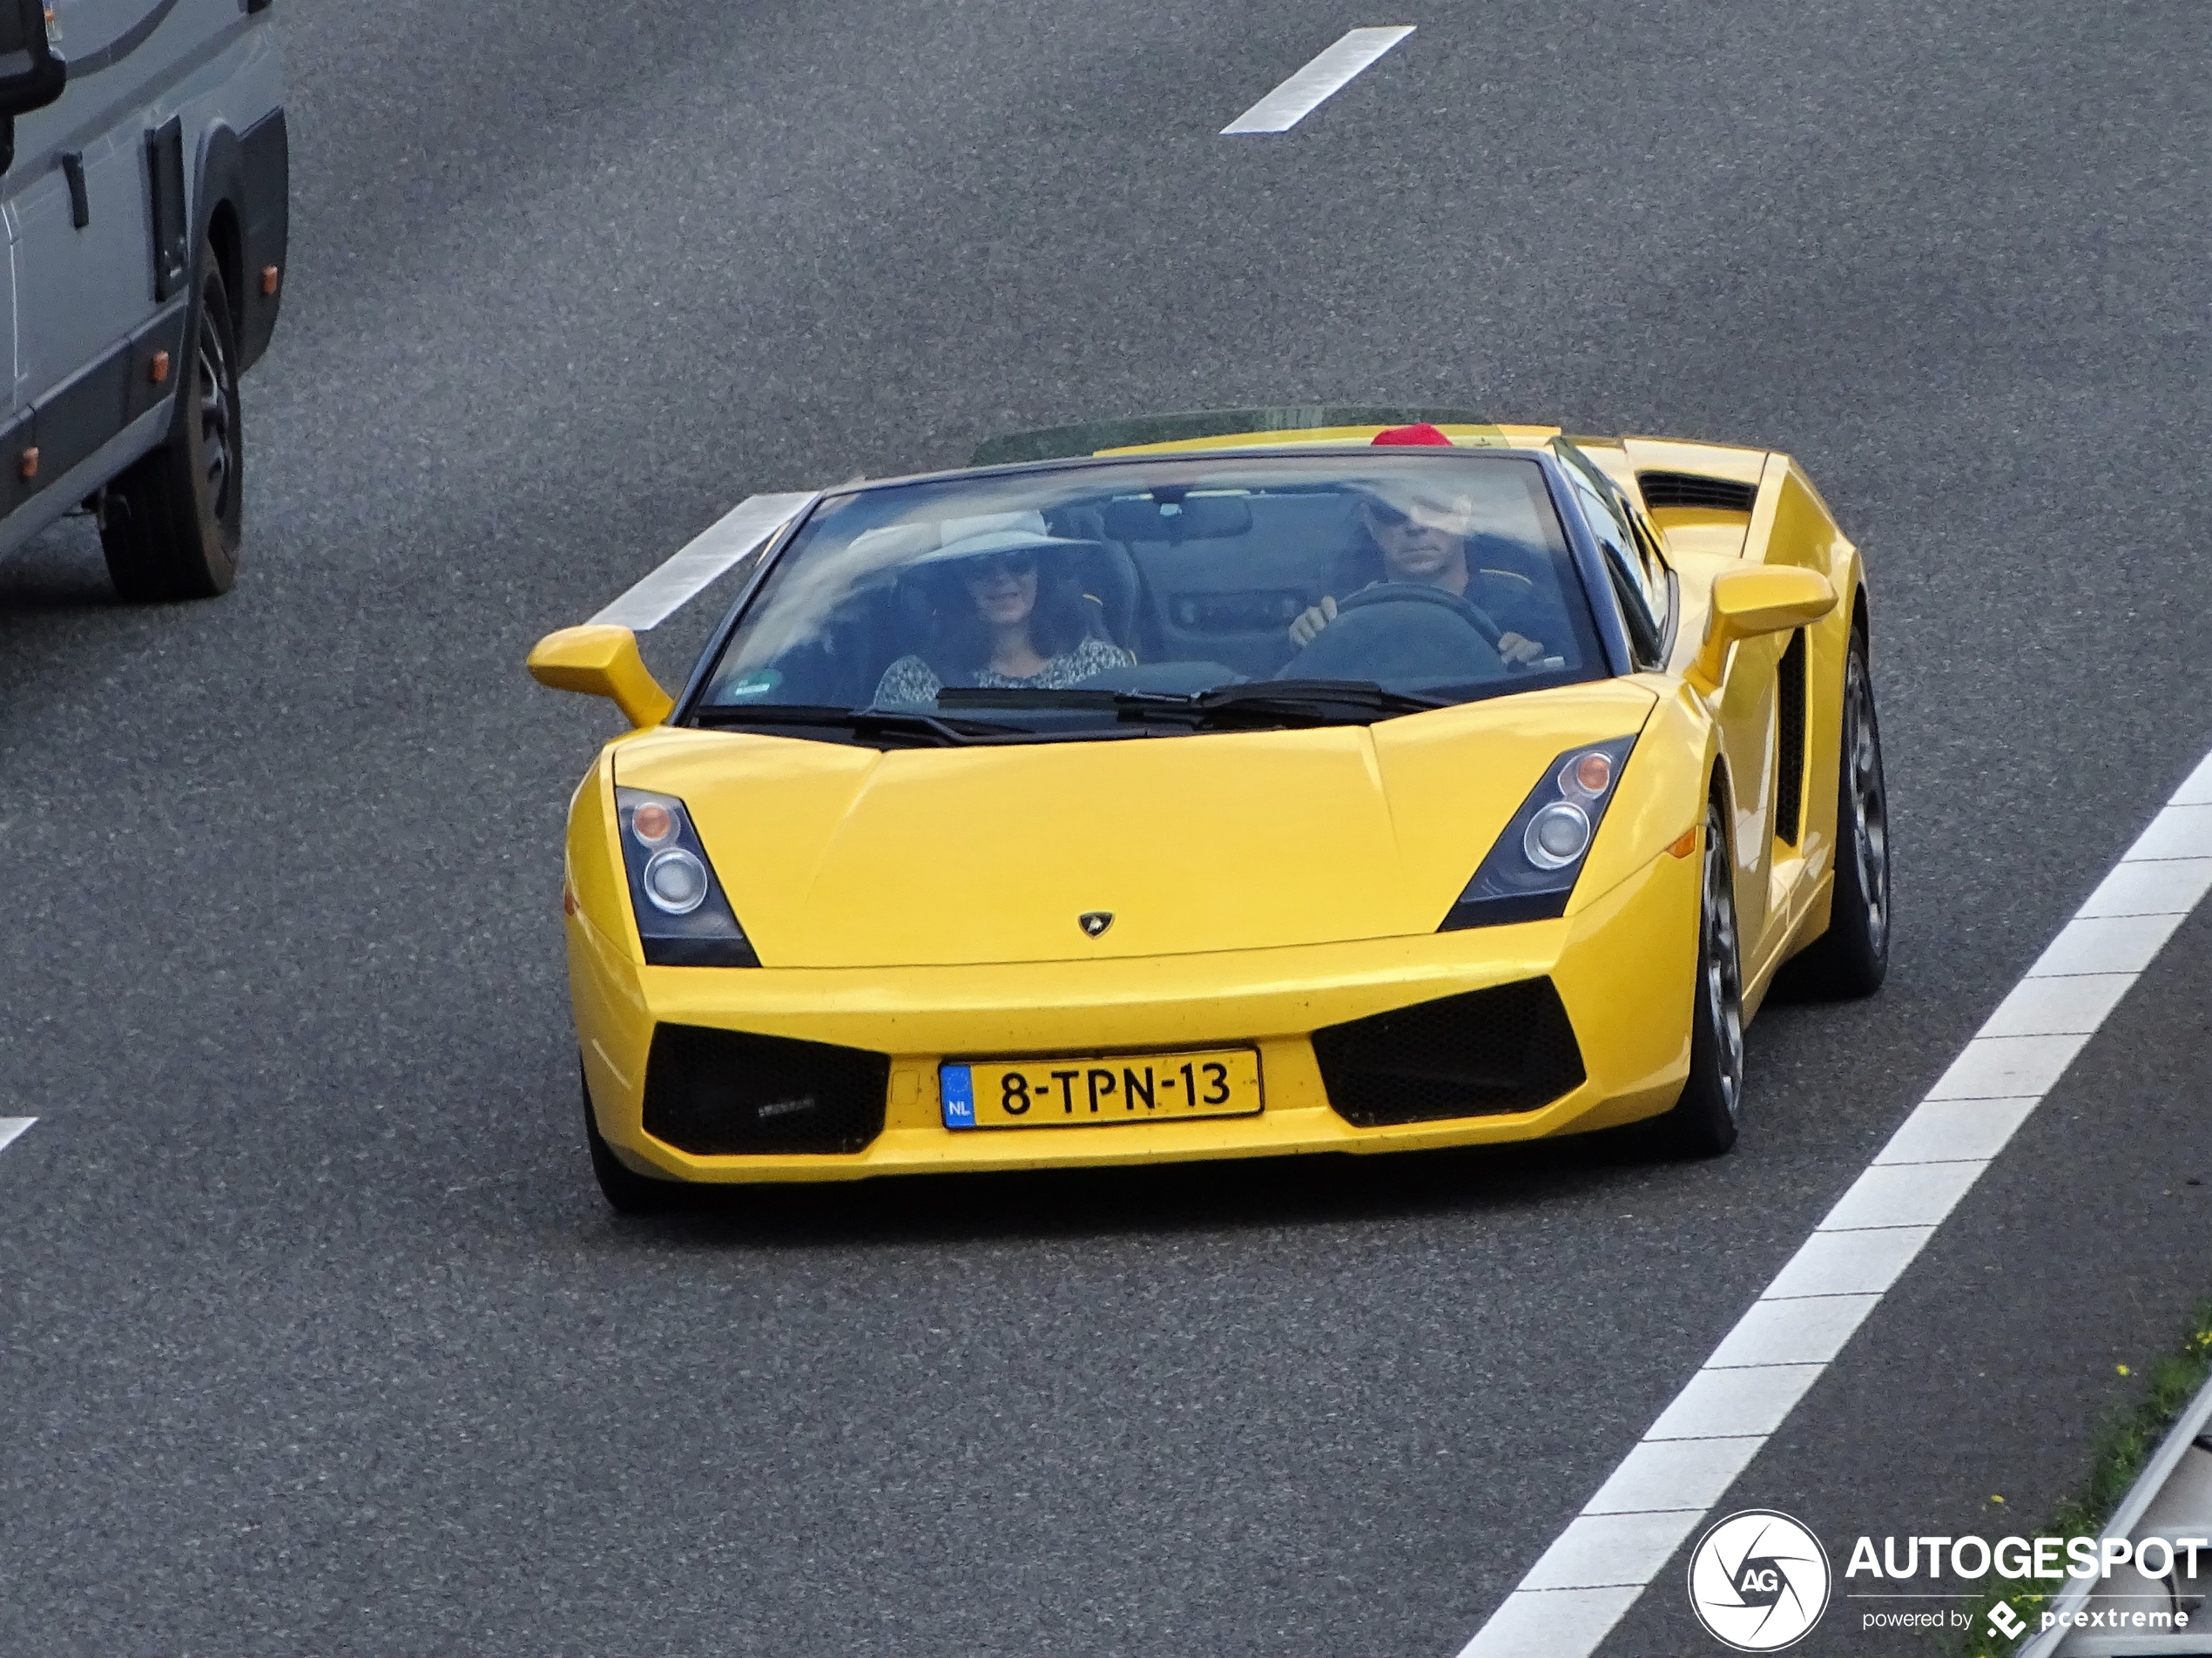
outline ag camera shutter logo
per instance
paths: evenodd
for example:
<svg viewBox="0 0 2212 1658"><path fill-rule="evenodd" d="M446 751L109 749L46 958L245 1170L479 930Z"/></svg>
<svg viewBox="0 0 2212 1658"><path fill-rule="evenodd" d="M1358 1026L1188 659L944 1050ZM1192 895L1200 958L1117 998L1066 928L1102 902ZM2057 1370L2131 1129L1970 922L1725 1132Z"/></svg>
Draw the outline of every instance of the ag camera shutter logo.
<svg viewBox="0 0 2212 1658"><path fill-rule="evenodd" d="M1740 1652L1765 1653L1784 1649L1808 1634L1823 1614L1830 1598L1831 1571L1824 1549L1809 1528L1790 1516L1769 1510L1745 1510L1717 1521L1702 1535L1690 1558L1687 1588L1692 1609L1707 1632L1723 1645Z"/></svg>

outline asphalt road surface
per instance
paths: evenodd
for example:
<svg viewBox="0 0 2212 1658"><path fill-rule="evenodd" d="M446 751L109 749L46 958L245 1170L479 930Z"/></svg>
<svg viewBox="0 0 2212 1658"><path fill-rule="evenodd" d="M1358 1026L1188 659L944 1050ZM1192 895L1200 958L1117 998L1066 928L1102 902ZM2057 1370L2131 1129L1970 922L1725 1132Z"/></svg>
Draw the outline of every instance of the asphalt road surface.
<svg viewBox="0 0 2212 1658"><path fill-rule="evenodd" d="M185 608L118 606L82 520L0 565L0 1113L41 1119L0 1156L0 1652L30 1658L333 1655L1291 1655L1449 1658L1585 1500L2206 748L2209 99L2196 4L1827 1L1344 9L1340 0L637 6L561 0L286 4L296 176L285 322L246 390L250 560L233 596ZM1663 1167L1588 1148L786 1192L700 1217L617 1222L592 1190L580 1142L556 901L563 803L610 714L533 687L520 664L536 636L587 616L741 495L959 462L981 435L1098 414L1315 398L1475 404L1505 417L1773 444L1801 456L1867 555L1898 841L1896 967L1870 1003L1770 1008L1751 1032L1748 1133L1730 1159ZM1839 1533L1968 1531L2040 1513L2079 1470L2090 1416L2211 1282L2212 1123L2204 1078L2212 922L2195 920L1730 1494ZM1400 23L1417 32L1287 135L1228 138L1217 129L1350 26ZM1670 1567L1606 1653L1705 1653ZM1828 1621L1805 1652L1924 1651Z"/></svg>

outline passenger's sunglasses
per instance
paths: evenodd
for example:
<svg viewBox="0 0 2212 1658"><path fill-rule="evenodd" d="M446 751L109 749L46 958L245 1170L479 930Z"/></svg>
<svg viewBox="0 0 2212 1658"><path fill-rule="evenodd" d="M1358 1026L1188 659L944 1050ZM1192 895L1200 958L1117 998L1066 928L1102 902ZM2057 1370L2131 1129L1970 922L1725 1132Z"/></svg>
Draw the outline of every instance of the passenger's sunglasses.
<svg viewBox="0 0 2212 1658"><path fill-rule="evenodd" d="M1038 567L1037 556L1033 550L1016 550L983 555L961 561L961 575L968 580L987 580L1001 573L1020 579L1035 573Z"/></svg>

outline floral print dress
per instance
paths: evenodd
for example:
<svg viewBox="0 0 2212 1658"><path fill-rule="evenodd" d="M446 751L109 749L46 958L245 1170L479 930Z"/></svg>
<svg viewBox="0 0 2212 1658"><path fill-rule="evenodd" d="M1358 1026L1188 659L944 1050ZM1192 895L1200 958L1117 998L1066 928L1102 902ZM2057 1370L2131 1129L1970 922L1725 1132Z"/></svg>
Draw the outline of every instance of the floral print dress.
<svg viewBox="0 0 2212 1658"><path fill-rule="evenodd" d="M1067 689L1103 671L1134 665L1134 656L1110 643L1093 637L1085 639L1069 650L1049 658L1036 675L1026 677L1006 675L985 667L971 674L968 684L976 688L1021 689ZM893 663L882 677L873 698L875 704L933 704L944 682L920 656L907 655Z"/></svg>

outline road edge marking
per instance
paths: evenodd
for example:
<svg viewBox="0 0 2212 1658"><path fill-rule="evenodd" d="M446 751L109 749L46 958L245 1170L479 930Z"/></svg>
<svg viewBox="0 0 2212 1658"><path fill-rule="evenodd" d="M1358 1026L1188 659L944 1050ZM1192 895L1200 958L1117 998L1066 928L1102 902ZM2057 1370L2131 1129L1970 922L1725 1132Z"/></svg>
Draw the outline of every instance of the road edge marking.
<svg viewBox="0 0 2212 1658"><path fill-rule="evenodd" d="M2195 864L2212 852L2212 756L2205 755L1982 1026L1576 1516L1460 1651L1460 1658L1589 1658L1784 1421L2070 1065L2205 893ZM2063 981L2079 978L2094 1014L2069 1007ZM2166 862L2177 866L2161 908L2158 876L2141 866ZM2112 916L2105 900L2124 891L2129 913Z"/></svg>
<svg viewBox="0 0 2212 1658"><path fill-rule="evenodd" d="M3 1149L30 1129L38 1120L34 1117L0 1117L0 1149Z"/></svg>
<svg viewBox="0 0 2212 1658"><path fill-rule="evenodd" d="M1274 134L1288 131L1416 30L1413 24L1352 28L1220 131L1220 136Z"/></svg>

